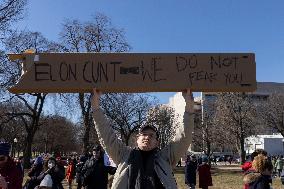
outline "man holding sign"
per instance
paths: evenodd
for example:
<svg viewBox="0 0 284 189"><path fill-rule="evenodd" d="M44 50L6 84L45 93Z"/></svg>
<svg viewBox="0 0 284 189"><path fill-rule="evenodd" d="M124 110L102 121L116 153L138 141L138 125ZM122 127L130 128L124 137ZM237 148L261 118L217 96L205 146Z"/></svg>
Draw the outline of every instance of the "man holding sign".
<svg viewBox="0 0 284 189"><path fill-rule="evenodd" d="M193 107L194 103L191 92L189 89L183 95L186 102L183 124L183 131L178 139L169 144L168 146L163 149L158 149L159 141L159 137L156 128L147 125L141 128L137 137L137 148L132 149L124 144L117 137L105 115L103 113L99 105L99 101L101 93L95 89L92 103L93 109L93 115L97 132L101 143L105 145L106 150L117 166L117 170L113 180L112 188L119 189L144 189L177 188L176 182L173 173L172 167L174 167L179 159L184 155L191 143L194 124L194 111Z"/></svg>

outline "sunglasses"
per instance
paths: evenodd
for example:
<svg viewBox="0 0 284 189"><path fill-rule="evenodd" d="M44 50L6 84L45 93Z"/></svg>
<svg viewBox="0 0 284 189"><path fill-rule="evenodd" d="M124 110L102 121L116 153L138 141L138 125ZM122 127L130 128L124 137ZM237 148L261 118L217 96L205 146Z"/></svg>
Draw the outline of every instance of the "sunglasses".
<svg viewBox="0 0 284 189"><path fill-rule="evenodd" d="M5 161L6 160L6 156L0 156L0 161Z"/></svg>

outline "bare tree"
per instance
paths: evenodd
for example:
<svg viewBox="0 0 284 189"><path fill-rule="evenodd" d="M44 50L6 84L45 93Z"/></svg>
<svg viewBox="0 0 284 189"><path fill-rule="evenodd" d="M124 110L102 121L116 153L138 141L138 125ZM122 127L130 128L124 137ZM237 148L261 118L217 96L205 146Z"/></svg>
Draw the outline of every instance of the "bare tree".
<svg viewBox="0 0 284 189"><path fill-rule="evenodd" d="M49 152L66 153L78 150L78 141L75 124L71 122L64 117L56 115L52 116L50 116L46 117L42 127L41 126L35 137L34 143L33 147L39 151L42 152Z"/></svg>
<svg viewBox="0 0 284 189"><path fill-rule="evenodd" d="M12 118L16 118L17 117L21 119L26 131L26 138L24 142L24 159L25 167L29 167L30 160L31 154L31 149L34 136L36 132L41 125L40 120L43 108L47 93L12 94L7 93L7 89L11 86L15 84L21 75L21 65L17 62L8 62L7 59L1 63L1 74L0 76L1 88L4 92L2 101L7 101L10 103L20 102L25 108L20 111L19 110L6 113ZM18 53L22 52L27 49L33 49L37 52L49 52L49 48L51 45L54 49L55 43L50 42L39 33L37 32L22 31L20 32L13 32L10 36L5 39L4 43L6 51Z"/></svg>
<svg viewBox="0 0 284 189"><path fill-rule="evenodd" d="M148 114L147 124L155 126L158 130L159 136L160 148L163 148L171 142L174 138L176 134L176 128L177 130L179 124L178 119L175 114L174 109L166 105L159 105L152 108L151 108Z"/></svg>
<svg viewBox="0 0 284 189"><path fill-rule="evenodd" d="M123 142L127 145L129 145L129 141L134 132L135 133L145 122L146 124L148 112L155 102L155 101L151 96L147 95L131 93L117 93L119 94L112 93L108 93L110 94L103 95L101 99L101 106L105 113L112 123L113 129L117 131L121 138Z"/></svg>
<svg viewBox="0 0 284 189"><path fill-rule="evenodd" d="M278 94L274 93L269 96L266 102L262 103L263 105L261 108L260 114L263 119L264 124L274 129L280 133L284 136L284 94Z"/></svg>
<svg viewBox="0 0 284 189"><path fill-rule="evenodd" d="M27 0L2 0L0 3L0 30L2 35L3 33L1 32L5 32L10 25L16 21L17 21L23 18L24 14L24 10L27 3Z"/></svg>
<svg viewBox="0 0 284 189"><path fill-rule="evenodd" d="M215 101L211 100L211 102L209 99L207 103L203 105L202 121L201 125L202 124L201 130L202 132L202 151L204 151L207 156L210 157L212 153L212 146L213 148L215 141L216 143L215 136L216 131L215 129L214 118L216 111L216 106Z"/></svg>
<svg viewBox="0 0 284 189"><path fill-rule="evenodd" d="M66 48L66 51L71 52L120 52L129 51L130 47L127 43L125 39L123 30L117 28L113 26L110 19L106 16L102 14L96 14L90 22L83 22L76 20L67 20L63 23L62 28L60 35L61 44ZM91 108L91 94L83 93L78 93L76 99L76 105L79 104L79 108L81 113L84 127L83 144L84 151L86 152L89 146L89 137L92 123Z"/></svg>
<svg viewBox="0 0 284 189"><path fill-rule="evenodd" d="M215 120L217 125L223 129L219 130L223 132L219 134L224 135L233 140L240 154L241 158L241 162L244 163L245 159L245 155L244 142L246 137L250 136L254 133L256 125L258 124L257 117L256 109L251 96L243 93L222 93L217 96L217 104L216 111L217 109Z"/></svg>

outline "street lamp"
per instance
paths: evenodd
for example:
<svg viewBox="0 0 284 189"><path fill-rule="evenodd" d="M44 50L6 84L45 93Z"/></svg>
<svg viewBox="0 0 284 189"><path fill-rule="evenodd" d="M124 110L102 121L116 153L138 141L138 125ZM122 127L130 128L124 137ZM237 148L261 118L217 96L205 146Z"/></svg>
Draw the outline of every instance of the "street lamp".
<svg viewBox="0 0 284 189"><path fill-rule="evenodd" d="M14 141L14 149L13 154L14 152L13 157L15 157L17 146L17 142L18 142L17 138L14 138L13 143Z"/></svg>

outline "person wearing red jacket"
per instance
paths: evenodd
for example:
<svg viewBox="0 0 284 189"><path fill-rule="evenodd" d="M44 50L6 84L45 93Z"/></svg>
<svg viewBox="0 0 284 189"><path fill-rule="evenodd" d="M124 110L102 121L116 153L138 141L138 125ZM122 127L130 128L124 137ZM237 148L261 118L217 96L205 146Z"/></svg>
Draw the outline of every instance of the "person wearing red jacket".
<svg viewBox="0 0 284 189"><path fill-rule="evenodd" d="M206 189L208 189L209 186L213 186L211 173L210 169L211 169L210 165L208 165L208 159L205 155L203 158L202 156L202 164L198 166L198 171L197 169L199 176L199 188Z"/></svg>
<svg viewBox="0 0 284 189"><path fill-rule="evenodd" d="M69 189L73 188L72 187L72 182L74 178L75 172L75 166L73 160L70 158L68 158L68 164L66 174L66 179L68 183Z"/></svg>
<svg viewBox="0 0 284 189"><path fill-rule="evenodd" d="M15 162L13 160L9 155L10 151L10 144L6 142L0 142L0 188L5 189L21 189L22 187L23 178L22 175L21 170L17 167Z"/></svg>
<svg viewBox="0 0 284 189"><path fill-rule="evenodd" d="M251 155L250 159L252 160L250 161L248 161L244 163L241 167L244 172L245 175L255 171L252 166L252 161L253 163L254 158L260 154L265 155L263 156L267 156L267 152L265 150L261 149L256 149ZM244 184L244 189L249 189L249 185L248 184Z"/></svg>

